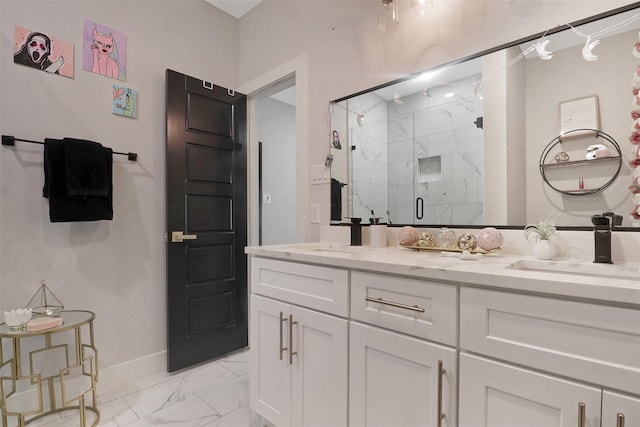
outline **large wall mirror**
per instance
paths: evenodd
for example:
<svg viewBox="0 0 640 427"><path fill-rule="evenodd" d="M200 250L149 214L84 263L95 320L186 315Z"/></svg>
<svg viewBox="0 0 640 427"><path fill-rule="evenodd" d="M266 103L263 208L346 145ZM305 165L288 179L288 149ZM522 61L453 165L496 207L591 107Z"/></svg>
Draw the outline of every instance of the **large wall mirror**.
<svg viewBox="0 0 640 427"><path fill-rule="evenodd" d="M630 214L636 208L630 188L635 172L629 163L639 156L638 147L629 141L634 122L630 112L640 109L634 102L631 81L640 61L633 53L640 29L640 2L605 14L551 30L491 51L331 102L332 204L331 223L343 222L349 217L379 217L394 224L473 226L520 226L546 218L550 214L559 212L562 226L590 227L592 214L612 211L624 216L623 227L640 226ZM619 144L622 159L596 162L584 161L593 145L604 144L603 156L617 156L618 152L597 132L568 132L576 128L597 129ZM564 166L544 168L545 180L540 172L541 153L562 132L567 132L557 146L559 156L547 157Z"/></svg>

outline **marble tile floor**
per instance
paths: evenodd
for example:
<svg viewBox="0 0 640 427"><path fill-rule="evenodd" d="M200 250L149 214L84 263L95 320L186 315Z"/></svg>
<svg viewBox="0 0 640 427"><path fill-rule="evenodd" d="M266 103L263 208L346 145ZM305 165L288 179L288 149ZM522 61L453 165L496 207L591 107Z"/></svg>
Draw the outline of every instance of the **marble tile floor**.
<svg viewBox="0 0 640 427"><path fill-rule="evenodd" d="M99 427L117 427L121 426L134 427L159 426L192 427L274 427L270 423L249 409L248 349L206 364L174 374L164 373L135 382L122 389L100 395L98 382L98 407L101 413ZM79 417L75 411L47 417L27 425L35 427L79 427ZM95 421L95 415L87 410L87 427Z"/></svg>

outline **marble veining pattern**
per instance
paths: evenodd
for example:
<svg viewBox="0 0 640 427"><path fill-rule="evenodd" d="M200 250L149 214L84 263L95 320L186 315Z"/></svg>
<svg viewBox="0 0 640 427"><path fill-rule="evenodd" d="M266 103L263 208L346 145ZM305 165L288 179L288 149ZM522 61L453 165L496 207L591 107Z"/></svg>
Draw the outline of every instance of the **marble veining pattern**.
<svg viewBox="0 0 640 427"><path fill-rule="evenodd" d="M387 105L386 101L377 95L371 94L358 100L359 104L348 103L348 107L351 112L364 114L364 118L361 124L355 124L350 128L352 148L349 152L353 166L351 180L352 187L350 192L351 216L368 219L371 215L371 209L379 216L383 215L388 208L388 195L387 183L389 174L388 169L388 136Z"/></svg>
<svg viewBox="0 0 640 427"><path fill-rule="evenodd" d="M98 407L101 413L101 418L98 425L102 427L118 427L122 426L135 427L163 426L180 427L274 427L268 422L249 409L249 354L248 350L175 374L162 373L130 384L122 389L100 395L98 382ZM59 415L54 415L35 421L28 425L36 427L75 427L79 425L78 414L70 412L64 412ZM87 426L95 420L95 415L87 410ZM15 418L11 417L9 426L16 426Z"/></svg>
<svg viewBox="0 0 640 427"><path fill-rule="evenodd" d="M388 102L388 129L389 151L388 157L389 179L389 189L388 202L396 223L433 224L480 224L484 221L483 200L484 163L483 158L483 139L474 122L482 114L482 104L477 101L472 90L477 77L475 76L456 82L457 94L455 98L445 98L441 89L432 89L429 96L420 93L403 97L403 104ZM421 160L440 155L441 174L439 180L420 182L421 171L418 166ZM422 199L419 204L417 197Z"/></svg>
<svg viewBox="0 0 640 427"><path fill-rule="evenodd" d="M385 248L371 248L366 245L354 247L344 243L319 242L315 243L258 247L246 247L245 252L252 255L325 265L340 268L356 269L457 283L463 285L483 286L558 296L592 299L607 302L640 305L640 266L635 255L638 242L637 233L631 233L619 244L633 255L627 259L617 253L613 264L594 264L592 251L584 247L592 248L592 233L558 231L558 238L563 246L562 258L552 261L541 261L521 253L532 251L522 234L522 230L502 230L506 236L502 249L496 253L484 256L479 260L465 260L430 251L416 251L400 247L395 243ZM522 268L517 264L525 261L533 266ZM472 233L478 230L467 230Z"/></svg>

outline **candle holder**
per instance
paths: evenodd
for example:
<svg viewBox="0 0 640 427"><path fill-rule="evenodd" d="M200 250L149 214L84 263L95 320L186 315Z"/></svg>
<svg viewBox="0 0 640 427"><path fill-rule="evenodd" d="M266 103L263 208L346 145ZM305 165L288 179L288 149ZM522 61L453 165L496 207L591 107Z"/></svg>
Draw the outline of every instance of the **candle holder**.
<svg viewBox="0 0 640 427"><path fill-rule="evenodd" d="M60 301L46 285L44 280L43 280L40 287L27 304L25 308L32 309L32 314L34 318L47 316L50 317L58 317L64 309L64 305Z"/></svg>

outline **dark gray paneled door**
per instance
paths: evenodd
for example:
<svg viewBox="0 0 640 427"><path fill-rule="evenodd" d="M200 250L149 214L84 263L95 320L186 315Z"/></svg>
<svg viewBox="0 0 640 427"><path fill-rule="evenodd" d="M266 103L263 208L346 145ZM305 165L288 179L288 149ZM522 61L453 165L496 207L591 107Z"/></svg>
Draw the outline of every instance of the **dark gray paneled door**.
<svg viewBox="0 0 640 427"><path fill-rule="evenodd" d="M173 371L202 362L247 346L248 329L247 316L247 265L244 250L247 241L246 154L246 96L167 69L166 108L167 237L167 267L168 371Z"/></svg>

